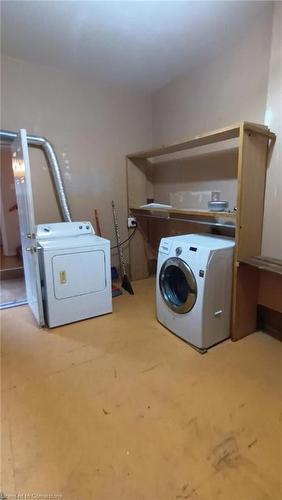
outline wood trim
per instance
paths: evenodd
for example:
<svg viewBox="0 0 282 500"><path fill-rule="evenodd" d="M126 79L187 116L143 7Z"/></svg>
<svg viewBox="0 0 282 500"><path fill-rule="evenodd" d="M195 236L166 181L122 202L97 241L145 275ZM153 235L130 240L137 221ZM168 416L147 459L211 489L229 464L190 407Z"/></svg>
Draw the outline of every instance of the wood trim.
<svg viewBox="0 0 282 500"><path fill-rule="evenodd" d="M266 169L268 145L268 138L255 132L246 131L243 125L240 135L238 173L238 181L237 210L238 212L236 238L236 260L240 260L246 257L260 254L261 250L265 187Z"/></svg>
<svg viewBox="0 0 282 500"><path fill-rule="evenodd" d="M256 331L257 321L257 303L259 280L259 274L258 270L247 265L241 264L238 268L237 264L234 276L234 292L232 315L232 332L231 336L233 341L238 340Z"/></svg>
<svg viewBox="0 0 282 500"><path fill-rule="evenodd" d="M259 255L261 251L262 231L264 208L265 182L268 151L268 137L255 131L251 131L243 122L240 128L238 164L237 205L237 222L235 236L234 272L233 279L232 318L232 340L237 340L255 331L256 327L256 315L259 273L255 270L238 262L254 255ZM248 282L253 279L253 285Z"/></svg>
<svg viewBox="0 0 282 500"><path fill-rule="evenodd" d="M239 144L238 159L237 182L237 226L239 226L240 222L239 209L241 206L241 196L242 174L243 169L244 147L244 128L243 123L240 127ZM235 239L235 272L238 258L237 251L239 239L239 234L238 227L236 228Z"/></svg>

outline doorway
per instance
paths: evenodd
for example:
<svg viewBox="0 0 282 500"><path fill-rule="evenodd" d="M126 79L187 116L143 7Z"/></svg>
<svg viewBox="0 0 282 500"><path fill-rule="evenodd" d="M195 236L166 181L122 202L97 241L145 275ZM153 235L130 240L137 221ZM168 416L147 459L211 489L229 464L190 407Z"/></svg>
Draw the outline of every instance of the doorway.
<svg viewBox="0 0 282 500"><path fill-rule="evenodd" d="M12 154L10 144L0 143L0 157L1 191L0 195L1 201L0 238L0 309L22 305L27 303L26 298L26 294L22 254L18 213L12 165Z"/></svg>

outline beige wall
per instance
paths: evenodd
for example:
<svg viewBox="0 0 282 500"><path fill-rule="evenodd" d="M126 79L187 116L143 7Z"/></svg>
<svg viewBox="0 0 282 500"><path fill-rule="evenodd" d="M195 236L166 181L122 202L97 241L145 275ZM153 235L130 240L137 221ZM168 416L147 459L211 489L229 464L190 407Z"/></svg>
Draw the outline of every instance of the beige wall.
<svg viewBox="0 0 282 500"><path fill-rule="evenodd" d="M20 128L25 128L31 133L46 136L54 145L60 161L67 195L69 199L73 220L88 219L93 221L93 209L98 208L102 230L104 237L111 237L114 243L111 204L113 198L116 202L122 227L122 238L127 235L126 224L127 220L125 162L125 156L128 152L151 146L151 97L141 93L136 93L126 89L113 88L106 84L81 78L50 67L40 66L25 61L4 58L2 69L2 128L15 131ZM41 151L30 148L36 216L37 223L60 220L46 162Z"/></svg>
<svg viewBox="0 0 282 500"><path fill-rule="evenodd" d="M237 184L237 149L223 151L216 151L206 154L198 154L197 156L157 163L154 167L154 199L159 202L164 203L168 203L176 208L187 209L191 208L196 209L207 209L207 203L211 198L211 191L219 191L221 199L229 202L229 208L233 210L236 206Z"/></svg>
<svg viewBox="0 0 282 500"><path fill-rule="evenodd" d="M277 135L276 142L267 176L265 203L264 226L262 252L263 254L282 259L282 2L276 2L275 4L270 63L269 80L265 121Z"/></svg>
<svg viewBox="0 0 282 500"><path fill-rule="evenodd" d="M189 137L244 120L263 123L266 102L272 22L272 10L268 9L255 19L246 37L239 40L232 51L223 52L222 56L203 65L196 67L185 77L166 86L153 95L153 139L155 146L173 142L177 142Z"/></svg>
<svg viewBox="0 0 282 500"><path fill-rule="evenodd" d="M276 1L274 12L270 8L257 18L246 39L240 39L233 51L225 53L222 57L196 68L187 76L164 87L153 96L153 141L155 146L180 141L188 137L203 133L208 130L225 126L243 120L264 123L266 110L266 122L278 136L271 164L268 170L265 203L265 214L262 252L266 255L282 259L282 169L281 152L282 120L281 97L282 82L281 75L282 65L281 58L282 46L281 35L282 31L281 20L282 3ZM219 178L217 172L212 180L211 175L213 167L213 154L209 162L212 169L208 170L206 162L196 161L191 183L188 182L188 175L178 183L172 180L163 168L163 180L155 192L160 196L170 192L175 193L195 188L195 182L200 189L208 186L203 181L204 176L210 172L210 185L213 190L217 184L222 192L232 200L234 189L234 179ZM186 167L192 171L193 159L186 162ZM230 171L230 162L228 162L228 171ZM271 64L269 65L271 51Z"/></svg>

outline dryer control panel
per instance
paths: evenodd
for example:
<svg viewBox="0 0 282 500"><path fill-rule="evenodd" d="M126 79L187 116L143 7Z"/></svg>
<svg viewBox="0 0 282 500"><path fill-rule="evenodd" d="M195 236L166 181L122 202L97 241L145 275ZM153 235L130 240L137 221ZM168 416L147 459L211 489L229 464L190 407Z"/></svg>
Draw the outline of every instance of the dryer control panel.
<svg viewBox="0 0 282 500"><path fill-rule="evenodd" d="M37 226L36 237L39 240L50 240L60 238L67 238L79 236L89 234L95 234L93 227L89 221L83 221L81 222L64 222L58 223L42 224Z"/></svg>

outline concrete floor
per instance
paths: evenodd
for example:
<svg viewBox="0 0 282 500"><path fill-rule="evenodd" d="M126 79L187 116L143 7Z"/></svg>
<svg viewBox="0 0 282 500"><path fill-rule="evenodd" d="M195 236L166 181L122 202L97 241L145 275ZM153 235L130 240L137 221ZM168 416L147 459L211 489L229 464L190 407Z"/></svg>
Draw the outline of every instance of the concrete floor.
<svg viewBox="0 0 282 500"><path fill-rule="evenodd" d="M37 329L26 306L2 311L3 330L2 341L3 350L2 419L3 442L2 447L3 481L2 491L8 494L21 493L62 495L63 500L169 500L176 499L209 500L280 500L282 496L281 468L282 458L282 382L281 343L265 334L257 333L235 344L227 341L202 356L156 323L154 309L154 284L151 279L134 283L135 296L124 295L114 299L114 314L51 330L41 331Z"/></svg>

